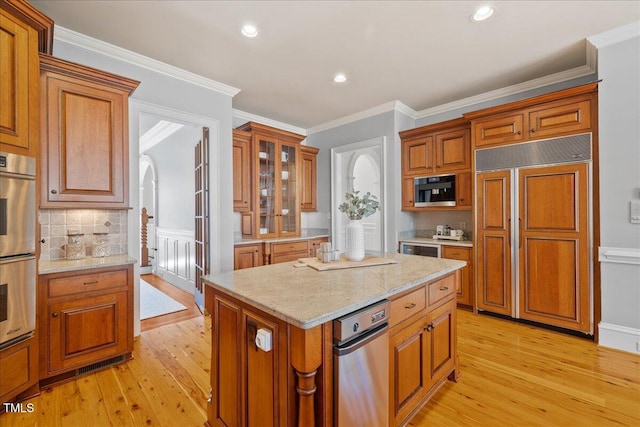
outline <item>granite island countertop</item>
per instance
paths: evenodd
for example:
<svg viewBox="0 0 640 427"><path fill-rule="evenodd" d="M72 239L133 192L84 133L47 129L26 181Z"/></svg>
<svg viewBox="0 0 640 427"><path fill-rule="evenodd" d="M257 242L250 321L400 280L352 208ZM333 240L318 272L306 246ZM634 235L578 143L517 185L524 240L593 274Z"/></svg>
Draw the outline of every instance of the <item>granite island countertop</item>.
<svg viewBox="0 0 640 427"><path fill-rule="evenodd" d="M208 275L202 278L206 284L244 302L302 329L309 329L394 295L416 287L427 281L436 279L465 266L464 261L399 254L386 254L398 263L318 272L310 267L294 267L295 262L289 262Z"/></svg>

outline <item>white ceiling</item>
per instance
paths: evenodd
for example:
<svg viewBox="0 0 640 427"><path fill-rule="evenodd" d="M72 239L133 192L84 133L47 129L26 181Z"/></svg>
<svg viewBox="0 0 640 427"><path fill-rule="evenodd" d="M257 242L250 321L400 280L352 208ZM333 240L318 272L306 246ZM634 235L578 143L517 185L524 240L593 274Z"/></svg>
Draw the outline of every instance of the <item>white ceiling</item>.
<svg viewBox="0 0 640 427"><path fill-rule="evenodd" d="M71 0L42 1L32 0L33 4L61 26L237 88L242 90L232 101L235 109L307 129L396 100L418 111L587 65L585 38L640 20L640 1L489 1L495 8L495 15L484 23L472 23L469 18L481 1L83 1ZM250 40L240 34L241 25L249 22L258 27L259 37ZM349 80L343 84L333 83L336 72L344 72Z"/></svg>

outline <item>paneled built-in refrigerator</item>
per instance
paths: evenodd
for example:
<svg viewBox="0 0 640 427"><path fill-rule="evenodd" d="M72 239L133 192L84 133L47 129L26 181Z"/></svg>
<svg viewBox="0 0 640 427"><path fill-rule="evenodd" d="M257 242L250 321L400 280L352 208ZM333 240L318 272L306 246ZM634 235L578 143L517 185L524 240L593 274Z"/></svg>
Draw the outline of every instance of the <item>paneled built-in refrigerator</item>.
<svg viewBox="0 0 640 427"><path fill-rule="evenodd" d="M593 303L592 182L592 146L591 133L476 150L475 154L476 174L476 239L477 309L587 333L593 335Z"/></svg>

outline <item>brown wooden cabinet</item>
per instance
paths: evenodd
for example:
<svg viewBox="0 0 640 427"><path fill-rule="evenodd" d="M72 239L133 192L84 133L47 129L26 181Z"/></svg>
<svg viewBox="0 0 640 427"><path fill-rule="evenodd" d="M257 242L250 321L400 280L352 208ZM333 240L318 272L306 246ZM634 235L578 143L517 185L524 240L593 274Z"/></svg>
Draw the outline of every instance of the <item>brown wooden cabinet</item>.
<svg viewBox="0 0 640 427"><path fill-rule="evenodd" d="M0 129L0 151L33 157L37 157L40 141L39 130L39 63L38 52L51 52L53 22L25 1L8 0L0 2L0 76Z"/></svg>
<svg viewBox="0 0 640 427"><path fill-rule="evenodd" d="M49 378L97 363L115 359L131 353L133 349L133 267L128 265L40 275L38 287L38 302L40 341L40 378Z"/></svg>
<svg viewBox="0 0 640 427"><path fill-rule="evenodd" d="M460 278L459 271L427 283L421 287L391 298L390 331L390 426L404 425L408 420L429 398L443 383L447 377L456 380L458 376L456 311L455 290Z"/></svg>
<svg viewBox="0 0 640 427"><path fill-rule="evenodd" d="M252 175L251 171L252 159L251 146L252 148L252 139L250 133L234 129L233 132L233 189L234 211L243 212L251 210L251 202L252 196L251 191Z"/></svg>
<svg viewBox="0 0 640 427"><path fill-rule="evenodd" d="M39 358L38 353L39 348L38 343L38 338L35 336L26 340L0 351L0 402L9 402L17 396L24 392L28 392L33 387L37 388L39 378L38 371Z"/></svg>
<svg viewBox="0 0 640 427"><path fill-rule="evenodd" d="M474 299L473 295L473 291L475 288L473 268L473 249L469 247L452 246L448 245L442 245L442 258L461 260L467 262L467 266L461 269L461 278L458 289L456 291L456 300L458 304L469 306L473 306Z"/></svg>
<svg viewBox="0 0 640 427"><path fill-rule="evenodd" d="M449 121L400 132L400 136L402 140L402 167L403 175L424 176L462 170L469 170L471 166L471 157L469 124L467 119L457 119Z"/></svg>
<svg viewBox="0 0 640 427"><path fill-rule="evenodd" d="M298 239L285 241L281 240L274 242L268 241L264 242L241 244L243 243L236 244L234 248L234 270L291 261L294 261L300 258L315 257L321 243L328 242L328 237L318 237L320 238Z"/></svg>
<svg viewBox="0 0 640 427"><path fill-rule="evenodd" d="M128 123L128 96L138 86L139 82L87 67L65 61L46 55L40 55L40 76L42 113L41 128L41 175L42 179L40 205L47 208L89 208L120 209L129 208L128 170L129 166Z"/></svg>
<svg viewBox="0 0 640 427"><path fill-rule="evenodd" d="M252 139L251 194L251 211L242 213L241 226L243 237L253 238L296 237L300 235L300 204L301 184L303 177L300 144L304 136L252 122L248 122L236 129L249 133Z"/></svg>
<svg viewBox="0 0 640 427"><path fill-rule="evenodd" d="M465 114L471 121L474 148L481 148L489 146L494 146L586 132L592 129L593 117L595 107L594 83L513 103Z"/></svg>
<svg viewBox="0 0 640 427"><path fill-rule="evenodd" d="M262 265L262 243L258 244L254 244L236 245L234 248L234 270L256 267Z"/></svg>
<svg viewBox="0 0 640 427"><path fill-rule="evenodd" d="M317 155L320 149L304 145L300 146L302 176L301 179L301 202L300 204L302 212L313 212L317 211Z"/></svg>
<svg viewBox="0 0 640 427"><path fill-rule="evenodd" d="M221 425L238 426L271 426L284 425L287 418L288 364L286 352L286 324L264 316L219 295L214 295L213 321L214 331L212 342L211 377L211 396L209 411L209 420ZM273 349L267 352L258 348L255 342L258 329L263 329L271 333Z"/></svg>
<svg viewBox="0 0 640 427"><path fill-rule="evenodd" d="M402 209L419 211L426 210L470 210L472 205L471 171L471 149L469 123L467 119L462 118L400 132L402 143ZM414 203L414 177L421 177L448 174L456 174L456 207L423 207L415 208Z"/></svg>

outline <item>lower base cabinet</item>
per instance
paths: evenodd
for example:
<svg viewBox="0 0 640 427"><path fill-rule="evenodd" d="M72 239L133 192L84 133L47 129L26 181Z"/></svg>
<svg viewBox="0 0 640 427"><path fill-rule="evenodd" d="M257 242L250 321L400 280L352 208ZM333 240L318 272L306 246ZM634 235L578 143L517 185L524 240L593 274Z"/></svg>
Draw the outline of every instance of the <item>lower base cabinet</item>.
<svg viewBox="0 0 640 427"><path fill-rule="evenodd" d="M474 297L472 292L475 288L473 281L474 276L473 271L473 249L468 247L462 247L443 245L442 248L442 258L459 260L467 262L467 266L463 267L461 271L461 280L459 286L456 299L458 304L472 307L474 303Z"/></svg>
<svg viewBox="0 0 640 427"><path fill-rule="evenodd" d="M328 242L328 237L321 237L319 238L288 240L290 241L267 242L240 244L235 245L234 250L234 270L285 262L294 261L300 258L315 257L321 243Z"/></svg>
<svg viewBox="0 0 640 427"><path fill-rule="evenodd" d="M41 379L53 377L95 364L108 362L133 351L133 267L128 265L43 275L39 276L38 297L40 344L40 373Z"/></svg>
<svg viewBox="0 0 640 427"><path fill-rule="evenodd" d="M423 297L418 290L412 290L409 294L401 295L392 300L391 310L392 327L390 331L390 426L405 425L426 402L442 385L447 378L457 380L458 374L457 350L456 303L454 290L448 286L453 282L448 276L422 287L422 293L426 293L430 304L423 309L417 310ZM433 296L437 296L437 301L433 301ZM395 300L401 304L394 304Z"/></svg>
<svg viewBox="0 0 640 427"><path fill-rule="evenodd" d="M35 386L37 392L38 376L38 345L36 337L32 337L26 340L0 351L0 402L10 402L22 393L27 391Z"/></svg>
<svg viewBox="0 0 640 427"><path fill-rule="evenodd" d="M262 244L248 244L246 245L236 245L234 248L234 270L256 267L262 265Z"/></svg>
<svg viewBox="0 0 640 427"><path fill-rule="evenodd" d="M215 420L214 425L239 426L282 426L287 416L287 392L288 388L286 352L282 351L282 340L285 336L286 324L268 319L261 315L228 299L215 295L213 302L214 307L212 316L213 324L217 333L213 333L212 352L211 368L212 378L218 379L211 384L211 403L209 407L209 420ZM260 350L256 344L256 333L261 329L271 333L273 350L268 351Z"/></svg>

